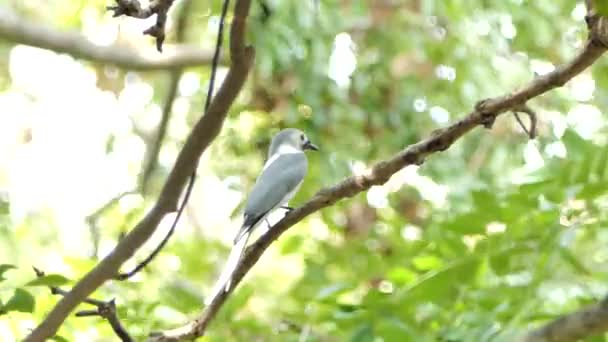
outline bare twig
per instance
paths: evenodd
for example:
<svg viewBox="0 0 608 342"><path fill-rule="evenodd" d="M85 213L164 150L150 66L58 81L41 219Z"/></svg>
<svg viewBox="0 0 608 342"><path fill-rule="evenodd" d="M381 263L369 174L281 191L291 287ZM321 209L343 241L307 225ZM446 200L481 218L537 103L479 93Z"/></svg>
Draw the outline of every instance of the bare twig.
<svg viewBox="0 0 608 342"><path fill-rule="evenodd" d="M115 334L119 337L122 342L130 342L134 341L120 321L117 314L115 300L113 299L107 302L91 298L87 298L82 302L95 306L96 310L83 310L76 313L76 317L94 316L98 316L107 320ZM68 292L56 286L48 286L52 294L64 296L68 294ZM42 277L45 275L43 271L35 267L33 267L37 277Z"/></svg>
<svg viewBox="0 0 608 342"><path fill-rule="evenodd" d="M154 171L158 164L158 159L163 142L166 135L169 124L170 115L172 111L173 104L178 92L178 88L181 77L183 73L182 69L171 71L169 89L164 101L162 115L157 131L145 158L145 166L141 176L140 185L142 194L147 194L149 187L151 178Z"/></svg>
<svg viewBox="0 0 608 342"><path fill-rule="evenodd" d="M78 317L83 317L98 316L103 318L107 320L115 334L124 342L130 342L135 341L128 333L121 323L118 317L116 309L115 300L113 299L96 306L98 307L94 310L84 310L80 311L75 314Z"/></svg>
<svg viewBox="0 0 608 342"><path fill-rule="evenodd" d="M107 6L107 10L114 11L113 17L117 17L123 15L141 19L147 18L155 14L157 15L156 22L155 24L144 31L143 34L149 35L156 38L156 47L159 52L162 52L162 47L165 37L165 26L169 10L175 0L152 0L147 8L142 8L142 7L138 0L116 0L116 6Z"/></svg>
<svg viewBox="0 0 608 342"><path fill-rule="evenodd" d="M415 144L409 146L391 158L373 165L369 173L350 177L334 186L320 190L306 203L290 212L252 245L246 251L232 278L233 284L237 285L259 259L266 249L288 229L309 215L346 198L352 197L374 186L383 184L395 173L406 166L421 163L431 154L444 151L465 134L478 126L490 128L497 117L506 112L519 109L528 101L555 88L560 87L594 63L607 49L602 40L608 41L608 30L601 31L608 19L602 17L601 20L591 20L589 38L584 47L573 60L557 68L550 73L537 77L520 89L503 96L487 99L479 102L471 113L447 127L436 131L429 137ZM179 328L155 334L152 340L156 342L165 341L180 341L202 336L220 308L236 286L232 286L228 292L220 292L195 320Z"/></svg>
<svg viewBox="0 0 608 342"><path fill-rule="evenodd" d="M536 137L537 117L536 113L527 105L524 105L514 108L512 112L517 121L520 126L529 137L530 139L534 139ZM525 125L521 119L518 114L520 112L524 113L528 115L530 122L530 126L528 130Z"/></svg>
<svg viewBox="0 0 608 342"><path fill-rule="evenodd" d="M42 341L54 335L59 327L74 308L101 285L116 275L121 265L133 255L151 236L164 216L176 209L180 195L190 176L194 172L200 156L203 152L219 134L228 111L243 86L251 68L255 53L253 47L245 45L245 36L246 22L249 11L251 0L236 0L230 35L230 48L231 64L227 74L221 86L212 101L207 112L195 125L180 152L156 203L136 226L131 230L105 258L80 280L75 285L69 293L61 299L38 326L26 337L25 342Z"/></svg>
<svg viewBox="0 0 608 342"><path fill-rule="evenodd" d="M90 234L91 232L92 248L93 246L91 255L95 258L98 256L99 242L100 238L99 233L98 220L100 216L117 203L124 197L133 194L137 192L133 190L120 193L109 200L104 204L92 213L87 216L85 220L89 226Z"/></svg>
<svg viewBox="0 0 608 342"><path fill-rule="evenodd" d="M600 334L608 330L608 296L600 302L577 311L560 317L537 329L531 331L521 339L521 342L575 342L594 335Z"/></svg>
<svg viewBox="0 0 608 342"><path fill-rule="evenodd" d="M117 280L125 280L131 277L147 266L160 252L164 247L173 234L186 206L193 189L196 177L196 165L189 179L183 199L178 208L178 211L170 228L166 235L160 243L147 258L142 261L132 270L126 273L122 273L117 276ZM229 0L224 0L220 19L216 44L214 58L212 63L212 67L207 95L204 110L204 114L208 111L211 103L215 81L223 37L224 24L229 4Z"/></svg>
<svg viewBox="0 0 608 342"><path fill-rule="evenodd" d="M0 8L0 39L4 39L15 43L33 46L69 54L75 57L96 62L110 64L122 68L134 70L160 70L205 65L210 63L212 59L212 51L185 45L165 45L163 54L159 54L151 48L145 52L123 44L118 44L107 46L96 45L79 33L59 31L52 27L29 21L4 8ZM227 62L222 58L221 63Z"/></svg>

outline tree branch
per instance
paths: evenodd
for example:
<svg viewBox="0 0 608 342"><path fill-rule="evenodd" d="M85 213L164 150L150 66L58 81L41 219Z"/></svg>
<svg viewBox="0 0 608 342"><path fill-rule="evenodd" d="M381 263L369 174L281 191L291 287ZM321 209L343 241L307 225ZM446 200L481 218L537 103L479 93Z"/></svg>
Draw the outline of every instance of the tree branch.
<svg viewBox="0 0 608 342"><path fill-rule="evenodd" d="M130 342L134 341L122 324L119 319L116 311L116 307L114 299L107 302L91 298L87 298L82 302L95 306L96 310L84 310L75 314L78 317L99 316L107 320L115 334L119 337L122 342ZM49 286L51 293L55 295L65 296L68 292L56 286ZM37 277L42 277L45 275L43 271L33 267Z"/></svg>
<svg viewBox="0 0 608 342"><path fill-rule="evenodd" d="M121 265L133 255L154 232L162 219L165 215L175 210L182 190L196 166L201 155L214 139L218 136L228 111L244 84L254 59L254 48L246 45L245 40L246 21L249 11L251 0L238 0L235 6L230 37L230 49L231 63L230 68L207 113L197 122L180 152L157 201L153 207L135 227L120 241L113 251L109 254L74 286L71 291L64 296L49 313L46 317L30 334L25 340L31 342L43 341L55 334L59 327L72 310L89 295L104 283L116 275Z"/></svg>
<svg viewBox="0 0 608 342"><path fill-rule="evenodd" d="M355 196L375 185L384 184L396 172L409 165L422 163L429 155L446 150L458 139L478 126L490 128L497 117L506 112L520 109L530 100L555 88L560 87L590 66L606 51L607 47L603 42L608 42L608 19L592 15L587 22L590 30L588 40L584 47L573 60L557 68L550 73L537 77L520 89L503 96L487 99L479 102L471 113L447 127L433 132L430 137L408 147L389 159L375 164L367 174L349 177L338 184L321 190L302 206L293 210L248 248L232 278L233 285L237 285L259 259L266 249L288 229L306 217L343 199ZM178 341L190 339L204 335L206 329L230 294L236 286L231 286L229 292L221 292L203 311L198 318L182 327L156 334L152 340L156 342Z"/></svg>
<svg viewBox="0 0 608 342"><path fill-rule="evenodd" d="M6 9L0 8L0 38L19 44L23 44L69 54L77 58L114 65L121 68L136 70L161 70L206 65L211 62L213 53L211 50L204 50L192 46L182 45L165 46L165 50L162 55L151 49L146 52L141 52L134 48L121 44L117 44L110 46L100 46L91 42L81 34L73 32L62 32L52 27L32 22L18 16L14 13ZM221 63L227 63L223 59Z"/></svg>
<svg viewBox="0 0 608 342"><path fill-rule="evenodd" d="M608 295L600 302L577 311L560 317L543 326L528 333L520 342L571 342L578 341L591 336L603 333L608 330Z"/></svg>
<svg viewBox="0 0 608 342"><path fill-rule="evenodd" d="M152 36L156 38L156 46L158 51L162 53L162 47L165 37L165 26L169 10L175 0L152 0L147 8L142 8L138 0L116 0L116 6L107 6L107 10L110 10L114 12L113 16L116 17L123 15L141 19L144 19L156 14L157 16L155 24L144 31L144 34Z"/></svg>

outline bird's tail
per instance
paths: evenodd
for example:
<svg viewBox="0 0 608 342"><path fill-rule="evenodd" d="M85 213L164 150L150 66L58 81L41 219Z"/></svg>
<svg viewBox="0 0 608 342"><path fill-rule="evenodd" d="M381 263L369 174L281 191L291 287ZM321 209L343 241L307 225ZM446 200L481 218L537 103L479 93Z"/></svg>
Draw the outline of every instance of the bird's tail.
<svg viewBox="0 0 608 342"><path fill-rule="evenodd" d="M248 229L240 233L235 241L227 261L222 271L209 296L205 300L205 304L209 305L220 293L229 291L230 287L232 284L232 276L241 258L246 246L251 233L252 232Z"/></svg>

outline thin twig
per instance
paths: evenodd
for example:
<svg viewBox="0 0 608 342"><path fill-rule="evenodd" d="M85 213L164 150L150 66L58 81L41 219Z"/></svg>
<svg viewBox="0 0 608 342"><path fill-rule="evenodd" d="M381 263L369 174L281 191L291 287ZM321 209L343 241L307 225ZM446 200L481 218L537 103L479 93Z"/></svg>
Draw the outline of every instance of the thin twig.
<svg viewBox="0 0 608 342"><path fill-rule="evenodd" d="M117 280L125 280L133 276L148 265L160 252L174 233L176 227L186 206L193 189L196 177L196 165L189 179L183 199L179 207L174 220L169 230L166 235L160 243L152 252L149 256L139 263L130 272L122 273L117 276ZM212 98L219 59L223 37L224 24L229 4L229 0L224 0L220 18L218 31L215 50L208 89L203 116L207 115Z"/></svg>
<svg viewBox="0 0 608 342"><path fill-rule="evenodd" d="M129 334L120 321L117 314L115 300L113 299L107 302L90 298L86 298L83 302L94 306L97 308L93 310L83 310L76 313L75 316L79 317L98 316L104 318L110 325L115 334L119 337L122 342L133 342L134 340ZM49 286L52 294L55 295L66 296L69 292L62 289L56 286ZM42 277L46 274L41 270L35 267L33 267L35 273L37 277Z"/></svg>
<svg viewBox="0 0 608 342"><path fill-rule="evenodd" d="M145 166L141 176L140 186L143 195L148 193L151 178L158 164L158 158L168 129L170 117L174 101L177 95L178 91L179 82L184 71L180 69L178 70L171 71L169 89L164 101L162 115L157 131L145 158Z"/></svg>
<svg viewBox="0 0 608 342"><path fill-rule="evenodd" d="M109 200L96 210L92 213L85 217L85 220L89 226L89 229L91 234L92 246L92 251L91 253L92 257L96 258L98 254L99 248L99 240L100 240L98 223L99 217L121 200L124 197L136 193L136 190L131 190L120 193Z"/></svg>
<svg viewBox="0 0 608 342"><path fill-rule="evenodd" d="M518 123L523 130L530 139L534 139L537 134L537 116L535 112L528 106L524 104L516 108L514 108L512 112ZM529 118L530 122L530 128L528 129L525 125L521 119L518 114L519 112L527 114Z"/></svg>
<svg viewBox="0 0 608 342"><path fill-rule="evenodd" d="M391 158L373 165L369 173L350 177L334 186L320 190L305 204L289 213L245 251L240 263L233 273L233 286L226 292L220 292L196 319L179 328L154 334L153 342L181 341L194 338L204 335L208 326L233 290L240 282L246 273L254 266L266 249L288 229L306 217L343 199L355 196L375 185L382 185L395 173L408 165L421 164L429 155L446 150L465 134L479 126L490 128L500 114L519 108L528 101L555 88L560 87L592 65L608 48L597 40L601 35L596 31L607 18L603 18L591 25L590 37L584 47L573 60L555 69L550 73L537 77L528 84L518 90L499 97L488 99L478 102L473 111L463 118L442 129L437 130L429 137L415 144L409 146ZM608 37L608 31L602 32Z"/></svg>

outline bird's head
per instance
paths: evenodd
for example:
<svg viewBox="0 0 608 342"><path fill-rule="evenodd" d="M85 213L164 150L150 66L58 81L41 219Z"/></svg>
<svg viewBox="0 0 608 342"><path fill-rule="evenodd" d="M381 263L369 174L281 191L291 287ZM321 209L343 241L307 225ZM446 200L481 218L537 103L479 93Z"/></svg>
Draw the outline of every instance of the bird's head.
<svg viewBox="0 0 608 342"><path fill-rule="evenodd" d="M272 140L269 150L269 155L272 155L276 153L285 153L302 152L306 150L312 150L317 151L318 147L310 141L308 137L300 130L293 128L289 128L283 130L276 134Z"/></svg>

